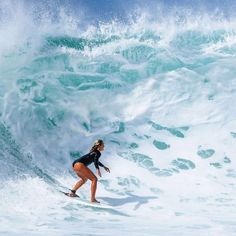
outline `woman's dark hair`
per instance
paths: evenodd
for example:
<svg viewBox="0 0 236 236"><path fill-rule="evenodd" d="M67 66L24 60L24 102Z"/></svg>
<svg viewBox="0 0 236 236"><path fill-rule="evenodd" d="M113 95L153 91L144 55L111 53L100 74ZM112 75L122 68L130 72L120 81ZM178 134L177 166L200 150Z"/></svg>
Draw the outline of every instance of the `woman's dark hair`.
<svg viewBox="0 0 236 236"><path fill-rule="evenodd" d="M104 145L104 144L103 140L99 139L95 141L93 146L90 150L90 153L96 150L97 150L97 149L100 145Z"/></svg>

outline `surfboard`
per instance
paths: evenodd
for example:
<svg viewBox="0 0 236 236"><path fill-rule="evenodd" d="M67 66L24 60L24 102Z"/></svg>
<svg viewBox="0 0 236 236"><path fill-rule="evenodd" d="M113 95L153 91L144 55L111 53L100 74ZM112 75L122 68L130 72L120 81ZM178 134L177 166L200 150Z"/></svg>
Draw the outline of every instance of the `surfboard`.
<svg viewBox="0 0 236 236"><path fill-rule="evenodd" d="M84 206L89 207L104 209L113 209L115 208L109 205L107 205L100 203L92 203L84 199L81 199L77 194L76 197L70 197L67 192L61 191L60 192L69 197L72 199L75 199L77 203Z"/></svg>

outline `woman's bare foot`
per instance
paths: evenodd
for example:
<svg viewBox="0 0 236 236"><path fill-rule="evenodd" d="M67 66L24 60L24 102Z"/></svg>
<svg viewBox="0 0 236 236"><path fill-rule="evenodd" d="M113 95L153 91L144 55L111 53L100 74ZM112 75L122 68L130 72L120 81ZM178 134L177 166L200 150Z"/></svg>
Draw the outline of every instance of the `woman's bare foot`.
<svg viewBox="0 0 236 236"><path fill-rule="evenodd" d="M100 203L98 200L94 199L95 200L91 200L91 203Z"/></svg>

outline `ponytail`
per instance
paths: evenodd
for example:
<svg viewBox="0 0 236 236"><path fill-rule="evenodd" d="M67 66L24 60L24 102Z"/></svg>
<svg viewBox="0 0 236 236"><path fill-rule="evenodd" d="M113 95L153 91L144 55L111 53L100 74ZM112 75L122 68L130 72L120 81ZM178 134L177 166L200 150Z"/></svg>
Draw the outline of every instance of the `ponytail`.
<svg viewBox="0 0 236 236"><path fill-rule="evenodd" d="M97 140L96 140L94 144L90 150L90 153L96 151L99 146L103 144L104 144L103 140L99 139Z"/></svg>

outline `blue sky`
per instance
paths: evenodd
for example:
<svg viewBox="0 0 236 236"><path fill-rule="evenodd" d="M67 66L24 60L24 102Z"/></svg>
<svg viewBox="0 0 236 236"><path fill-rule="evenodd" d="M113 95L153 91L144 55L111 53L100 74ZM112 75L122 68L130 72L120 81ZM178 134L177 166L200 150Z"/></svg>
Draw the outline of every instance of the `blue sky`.
<svg viewBox="0 0 236 236"><path fill-rule="evenodd" d="M22 0L26 6L33 6L35 11L36 15L41 13L43 17L45 10L50 11L51 15L56 17L57 12L56 9L61 6L69 9L72 14L79 17L83 16L84 23L88 24L109 21L113 19L116 19L124 21L138 8L144 11L150 12L153 16L157 15L157 5L162 6L162 15L166 15L171 9L182 8L186 8L191 9L193 14L196 12L197 13L204 11L211 13L217 8L220 12L223 12L224 16L228 17L236 14L236 0L36 0ZM16 6L20 1L18 0L8 0L17 3Z"/></svg>
<svg viewBox="0 0 236 236"><path fill-rule="evenodd" d="M99 20L104 21L112 19L112 18L125 19L128 14L133 11L138 7L142 9L147 9L151 11L156 8L157 4L160 4L164 7L162 8L167 10L171 8L178 7L190 8L194 11L200 11L204 9L206 11L211 12L217 9L222 12L223 12L225 16L228 16L236 11L236 0L66 0L68 1L62 0L59 2L70 2L70 4L74 6L75 9L79 9L83 8L86 13L87 20L95 21Z"/></svg>

